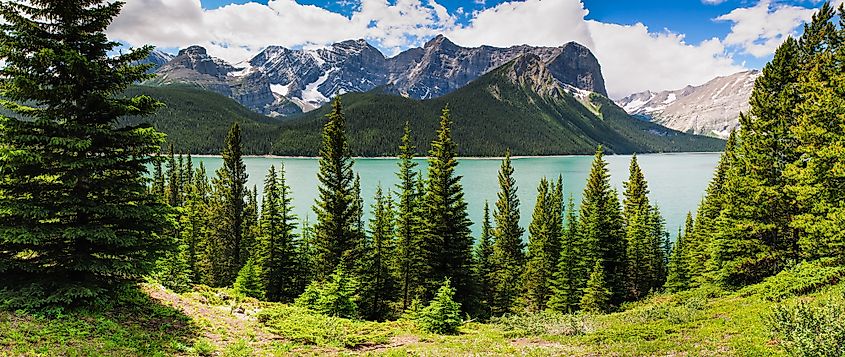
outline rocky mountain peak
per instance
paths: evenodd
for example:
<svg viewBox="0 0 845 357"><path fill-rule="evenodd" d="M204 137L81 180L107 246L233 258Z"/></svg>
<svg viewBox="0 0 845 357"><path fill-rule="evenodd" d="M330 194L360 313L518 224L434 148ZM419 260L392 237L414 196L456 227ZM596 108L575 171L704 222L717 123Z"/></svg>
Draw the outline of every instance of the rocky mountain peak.
<svg viewBox="0 0 845 357"><path fill-rule="evenodd" d="M607 92L601 70L601 67L597 59L588 48L575 42L570 42L560 47L561 51L553 59L548 62L548 67L555 77L562 82L580 89L592 91L607 96Z"/></svg>

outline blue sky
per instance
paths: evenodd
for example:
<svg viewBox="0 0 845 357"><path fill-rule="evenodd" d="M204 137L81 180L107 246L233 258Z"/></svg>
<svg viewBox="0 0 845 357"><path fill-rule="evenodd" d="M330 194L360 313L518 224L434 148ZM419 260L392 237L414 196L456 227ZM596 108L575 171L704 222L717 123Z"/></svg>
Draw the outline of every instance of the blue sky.
<svg viewBox="0 0 845 357"><path fill-rule="evenodd" d="M294 48L328 44L350 38L364 38L388 56L419 45L440 32L462 46L488 45L505 46L520 44L558 46L570 40L588 46L599 58L612 96L648 89L657 90L679 88L687 84L700 84L716 76L730 74L740 70L762 67L785 36L799 34L801 25L819 4L818 0L696 0L657 1L629 0L352 0L337 1L304 0L198 0L131 0L113 26L110 35L130 45L152 44L171 52L192 44L204 45L212 55L234 62L248 59L267 45L279 45Z"/></svg>

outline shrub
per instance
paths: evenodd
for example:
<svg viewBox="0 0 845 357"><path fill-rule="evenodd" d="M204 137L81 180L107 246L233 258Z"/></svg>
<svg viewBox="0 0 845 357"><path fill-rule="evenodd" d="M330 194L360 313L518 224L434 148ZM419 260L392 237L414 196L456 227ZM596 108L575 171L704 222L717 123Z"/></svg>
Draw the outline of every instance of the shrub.
<svg viewBox="0 0 845 357"><path fill-rule="evenodd" d="M195 341L192 349L194 353L199 356L212 356L216 350L213 344L207 339L202 338Z"/></svg>
<svg viewBox="0 0 845 357"><path fill-rule="evenodd" d="M834 285L841 281L845 275L845 267L834 259L826 258L808 262L802 262L771 277L767 278L761 283L747 287L739 291L740 295L745 296L758 295L765 299L772 301L780 301L790 297L808 294L827 286Z"/></svg>
<svg viewBox="0 0 845 357"><path fill-rule="evenodd" d="M295 306L304 307L319 313L330 316L350 318L356 318L358 309L356 304L357 296L355 293L358 284L353 278L346 273L342 266L338 266L334 273L324 282L313 282L306 289L295 301Z"/></svg>
<svg viewBox="0 0 845 357"><path fill-rule="evenodd" d="M255 298L257 299L263 297L263 290L260 284L258 267L254 264L253 259L249 259L239 272L234 285L234 290L238 295Z"/></svg>
<svg viewBox="0 0 845 357"><path fill-rule="evenodd" d="M491 318L490 323L497 326L503 330L506 338L516 338L534 336L572 336L584 334L587 330L587 320L585 315L575 314L565 314L554 311L546 311L530 314L517 314Z"/></svg>
<svg viewBox="0 0 845 357"><path fill-rule="evenodd" d="M783 348L792 356L845 356L845 298L840 298L835 301L814 306L806 302L799 302L793 306L777 305L768 321L776 337L781 338Z"/></svg>
<svg viewBox="0 0 845 357"><path fill-rule="evenodd" d="M453 300L455 292L451 287L448 278L440 287L434 299L418 315L417 321L420 328L425 331L441 334L455 334L462 323L460 315L460 304Z"/></svg>
<svg viewBox="0 0 845 357"><path fill-rule="evenodd" d="M258 321L269 328L272 332L294 342L322 346L328 346L344 348L353 348L364 345L371 345L387 343L392 334L390 325L363 321L355 321L343 318L321 315L301 307L280 305L275 307L264 309L256 314Z"/></svg>

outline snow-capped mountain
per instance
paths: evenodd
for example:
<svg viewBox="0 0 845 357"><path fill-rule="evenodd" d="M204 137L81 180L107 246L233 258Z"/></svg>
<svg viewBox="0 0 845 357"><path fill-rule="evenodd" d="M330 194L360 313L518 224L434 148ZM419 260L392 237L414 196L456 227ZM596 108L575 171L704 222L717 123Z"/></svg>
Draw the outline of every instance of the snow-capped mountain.
<svg viewBox="0 0 845 357"><path fill-rule="evenodd" d="M139 62L139 64L152 64L152 67L147 71L151 73L157 70L162 66L173 59L176 56L157 50L153 50L147 57Z"/></svg>
<svg viewBox="0 0 845 357"><path fill-rule="evenodd" d="M761 75L758 70L750 70L723 77L718 77L700 86L688 86L679 90L655 92L649 91L633 94L616 102L630 114L640 116L665 126L679 131L725 138L739 125L739 113L749 110L749 100L755 80Z"/></svg>
<svg viewBox="0 0 845 357"><path fill-rule="evenodd" d="M557 47L516 46L507 48L485 46L473 48L459 47L441 35L427 42L423 47L410 49L388 59L380 51L363 40L349 40L318 48L290 49L278 46L269 46L247 62L232 65L208 55L203 47L191 46L157 70L158 77L152 83L190 83L232 97L251 109L270 115L287 115L298 111L291 108L293 103L304 112L323 105L335 94L368 91L384 85L385 91L417 99L433 98L452 92L484 74L525 53L537 55L557 80L576 89L607 95L599 63L587 48L573 42Z"/></svg>

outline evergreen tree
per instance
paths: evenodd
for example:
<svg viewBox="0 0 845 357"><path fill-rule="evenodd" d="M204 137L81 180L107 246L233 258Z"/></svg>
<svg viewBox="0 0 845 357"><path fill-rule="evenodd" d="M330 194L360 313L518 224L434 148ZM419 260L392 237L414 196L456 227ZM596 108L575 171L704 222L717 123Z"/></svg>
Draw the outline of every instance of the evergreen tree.
<svg viewBox="0 0 845 357"><path fill-rule="evenodd" d="M252 190L247 189L247 197L244 208L243 231L240 250L242 259L248 259L254 257L259 239L260 235L260 227L259 216L257 187L254 185ZM245 260L239 263L242 265L246 263Z"/></svg>
<svg viewBox="0 0 845 357"><path fill-rule="evenodd" d="M153 168L153 179L151 189L152 194L159 199L164 200L165 198L165 186L166 182L163 171L162 166L162 157L160 153L152 158Z"/></svg>
<svg viewBox="0 0 845 357"><path fill-rule="evenodd" d="M360 224L359 213L356 207L358 201L354 191L353 162L345 132L346 124L339 95L332 101L332 107L322 131L318 177L319 183L319 196L314 207L317 218L315 229L315 247L317 251L316 264L316 274L318 279L326 279L341 262L348 268L357 261L357 251L360 246L358 228Z"/></svg>
<svg viewBox="0 0 845 357"><path fill-rule="evenodd" d="M814 259L825 257L834 257L841 261L845 256L845 234L842 228L845 224L845 186L843 180L842 168L845 163L841 149L845 140L845 130L840 124L845 112L845 102L842 91L845 81L843 70L845 66L845 31L842 27L842 19L845 12L842 7L836 15L829 3L825 4L806 27L799 43L806 57L803 61L805 71L799 77L797 90L803 100L796 108L795 113L797 125L793 127L793 133L800 144L798 151L801 159L790 164L786 171L789 192L794 194L798 211L791 225L803 233L797 241L803 258ZM840 19L838 29L833 16L838 15Z"/></svg>
<svg viewBox="0 0 845 357"><path fill-rule="evenodd" d="M562 212L562 179L550 187L544 177L541 181L535 208L529 228L528 261L526 265L524 279L524 297L528 310L536 312L546 310L548 301L552 295L552 282L560 257L560 251Z"/></svg>
<svg viewBox="0 0 845 357"><path fill-rule="evenodd" d="M190 264L189 247L185 244L179 244L177 249L166 253L163 257L158 260L156 268L152 275L155 280L167 288L179 293L184 292L189 290L192 282L192 272Z"/></svg>
<svg viewBox="0 0 845 357"><path fill-rule="evenodd" d="M790 219L796 213L791 193L784 189L787 183L783 174L786 165L798 159L794 137L789 129L797 124L793 111L799 99L795 88L799 75L799 60L801 49L796 41L790 38L779 47L773 60L764 67L762 75L756 80L750 101L752 107L747 115L740 115L740 129L733 149L735 153L734 161L727 171L723 188L725 196L719 218L713 244L713 267L717 267L714 278L721 284L727 286L741 286L757 282L779 271L796 257L797 233L790 226Z"/></svg>
<svg viewBox="0 0 845 357"><path fill-rule="evenodd" d="M240 269L233 287L236 293L242 296L250 297L258 299L263 297L264 293L261 287L260 276L260 268L255 264L253 259L251 257L241 269Z"/></svg>
<svg viewBox="0 0 845 357"><path fill-rule="evenodd" d="M187 194L193 184L193 178L194 172L192 160L192 157L190 153L188 153L185 162L184 166L183 175L181 181L183 185L182 190L183 194Z"/></svg>
<svg viewBox="0 0 845 357"><path fill-rule="evenodd" d="M391 303L396 300L398 293L397 284L392 273L390 262L395 257L394 222L392 200L389 194L385 195L379 184L376 192L372 212L373 217L370 221L370 234L363 264L365 268L361 278L362 288L360 308L361 316L369 320L383 321L391 316Z"/></svg>
<svg viewBox="0 0 845 357"><path fill-rule="evenodd" d="M223 166L216 171L216 177L212 180L214 195L211 211L212 221L215 225L209 248L212 278L210 283L217 286L227 286L233 282L242 265L249 256L243 251L244 239L243 241L246 201L249 191L246 187L247 177L246 168L242 158L241 134L240 125L236 121L229 129L222 154Z"/></svg>
<svg viewBox="0 0 845 357"><path fill-rule="evenodd" d="M265 182L261 216L261 232L257 250L258 262L261 269L261 279L266 300L287 302L291 301L300 294L302 289L299 267L298 247L296 245L297 236L295 232L295 225L296 217L293 213L292 200L290 189L286 182L284 165L282 164L277 172L274 166L270 167Z"/></svg>
<svg viewBox="0 0 845 357"><path fill-rule="evenodd" d="M633 155L630 162L629 169L629 180L623 183L624 188L623 211L623 217L626 223L636 215L642 214L650 209L650 205L648 197L649 192L647 183L638 162L636 155Z"/></svg>
<svg viewBox="0 0 845 357"><path fill-rule="evenodd" d="M492 308L495 283L493 273L494 269L493 262L493 241L492 237L489 206L485 200L484 211L484 217L482 223L482 231L475 250L475 272L478 284L478 292L481 318L486 318L492 316Z"/></svg>
<svg viewBox="0 0 845 357"><path fill-rule="evenodd" d="M583 244L583 271L589 271L596 262L600 261L604 264L602 268L608 289L612 292L611 304L618 304L622 302L627 292L625 285L625 273L627 269L625 238L622 215L617 194L610 186L607 164L603 158L602 148L598 147L595 157L582 198L578 230Z"/></svg>
<svg viewBox="0 0 845 357"><path fill-rule="evenodd" d="M656 209L649 204L647 183L634 155L631 160L629 171L629 180L625 182L623 217L626 224L626 241L628 266L626 275L630 297L635 300L640 299L651 291L662 286L663 264L663 255L661 251L662 228L661 223L662 219Z"/></svg>
<svg viewBox="0 0 845 357"><path fill-rule="evenodd" d="M560 255L552 284L552 294L548 303L549 307L559 312L571 312L576 310L580 302L582 288L585 276L581 264L581 255L583 250L578 229L579 224L573 195L570 196L567 208L566 228L562 236Z"/></svg>
<svg viewBox="0 0 845 357"><path fill-rule="evenodd" d="M181 206L180 194L181 180L181 166L177 163L172 142L169 146L166 177L167 175L167 187L166 192L167 202L173 207L177 207Z"/></svg>
<svg viewBox="0 0 845 357"><path fill-rule="evenodd" d="M582 298L580 304L582 311L589 313L604 313L609 311L612 295L612 291L607 286L603 265L601 261L596 261L589 278Z"/></svg>
<svg viewBox="0 0 845 357"><path fill-rule="evenodd" d="M443 108L436 139L432 142L429 154L428 176L426 186L425 207L426 224L427 232L424 247L428 260L426 285L431 293L444 279L449 278L456 291L460 303L464 306L468 306L473 284L471 270L472 256L472 241L466 203L460 181L461 177L455 174L457 150L457 146L452 138L451 129L452 121L448 108Z"/></svg>
<svg viewBox="0 0 845 357"><path fill-rule="evenodd" d="M338 264L336 269L319 288L319 294L316 303L316 311L324 315L348 318L356 318L358 315L358 297L355 293L358 288L358 282L351 275L347 273L342 264Z"/></svg>
<svg viewBox="0 0 845 357"><path fill-rule="evenodd" d="M2 305L29 305L84 303L99 299L120 287L135 282L152 270L158 257L170 248L170 240L161 236L161 232L171 225L168 218L170 211L148 190L147 167L165 137L148 125L119 126L119 119L129 116L148 116L162 104L147 96L127 97L121 94L130 84L150 78L147 65L134 65L149 55L152 48L147 46L111 56L118 43L107 40L105 31L124 3L91 0L65 2L43 1L5 1L0 4L0 57L4 63L0 73L0 105L15 115L0 116L0 271L3 277L0 287Z"/></svg>
<svg viewBox="0 0 845 357"><path fill-rule="evenodd" d="M491 307L493 314L502 314L514 311L514 305L520 293L522 286L522 276L524 272L525 262L524 244L522 240L524 229L519 226L520 217L516 183L513 177L513 170L509 150L503 160L498 175L499 189L498 196L493 215L495 223L492 261L493 265L494 289L493 299ZM547 183L544 179L541 183L541 194L546 195Z"/></svg>
<svg viewBox="0 0 845 357"><path fill-rule="evenodd" d="M211 273L210 239L212 224L210 220L211 204L210 198L211 194L211 188L204 165L201 161L189 186L183 214L180 218L180 222L182 229L182 242L188 246L188 260L193 274L191 278L193 282L210 285L213 280Z"/></svg>
<svg viewBox="0 0 845 357"><path fill-rule="evenodd" d="M668 272L668 263L671 252L671 243L670 236L666 228L666 222L660 212L659 206L653 205L650 210L650 219L649 223L651 231L651 241L649 249L652 251L650 255L652 260L651 264L656 268L652 275L653 281L649 284L652 290L660 289L665 283Z"/></svg>
<svg viewBox="0 0 845 357"><path fill-rule="evenodd" d="M417 165L413 160L416 150L413 144L409 123L406 123L399 151L399 170L397 174L399 181L397 185L398 195L396 223L396 235L397 247L395 267L401 292L402 306L403 310L407 309L420 288L424 274L425 262L422 250L423 237L422 216L420 200L422 195L417 186L420 180L414 170Z"/></svg>
<svg viewBox="0 0 845 357"><path fill-rule="evenodd" d="M429 332L441 334L455 334L463 322L460 316L461 307L459 303L454 300L455 290L451 288L449 280L447 278L440 287L431 303L422 310L418 321L422 329Z"/></svg>
<svg viewBox="0 0 845 357"><path fill-rule="evenodd" d="M679 228L678 236L671 255L668 268L669 269L665 287L668 292L676 292L688 289L690 285L690 280L689 271L690 265L687 259L688 255L687 250L686 241L690 236L693 225L692 215L688 213L685 226L685 230L683 233Z"/></svg>

